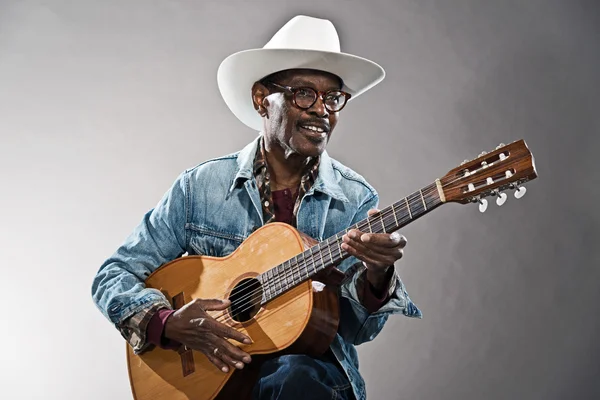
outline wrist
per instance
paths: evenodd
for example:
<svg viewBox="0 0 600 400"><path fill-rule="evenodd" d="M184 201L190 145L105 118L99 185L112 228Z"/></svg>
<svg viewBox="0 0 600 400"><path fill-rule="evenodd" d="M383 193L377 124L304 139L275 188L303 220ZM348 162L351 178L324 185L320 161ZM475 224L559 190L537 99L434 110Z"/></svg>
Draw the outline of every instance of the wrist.
<svg viewBox="0 0 600 400"><path fill-rule="evenodd" d="M172 318L173 313L174 315L175 310L170 310L164 314L163 315L163 326L162 337L168 340L176 340L174 336L175 332L173 324L174 322L174 318Z"/></svg>
<svg viewBox="0 0 600 400"><path fill-rule="evenodd" d="M389 279L390 271L394 270L391 265L383 268L375 268L364 265L367 267L366 274L366 278L369 283L375 288L380 289Z"/></svg>

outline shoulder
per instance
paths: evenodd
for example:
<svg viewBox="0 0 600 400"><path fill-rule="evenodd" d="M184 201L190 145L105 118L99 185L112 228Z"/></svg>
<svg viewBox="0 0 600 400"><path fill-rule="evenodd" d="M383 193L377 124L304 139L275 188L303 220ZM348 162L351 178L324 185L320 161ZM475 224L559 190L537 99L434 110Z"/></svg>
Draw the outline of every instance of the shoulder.
<svg viewBox="0 0 600 400"><path fill-rule="evenodd" d="M346 196L351 201L357 201L361 203L378 200L378 193L374 187L360 174L336 159L330 158L332 168L336 177L336 181L340 186Z"/></svg>
<svg viewBox="0 0 600 400"><path fill-rule="evenodd" d="M229 172L233 174L236 170L238 165L238 159L239 151L234 153L206 160L190 168L186 169L183 173L184 176L189 179L195 179L212 176L216 173L221 177Z"/></svg>

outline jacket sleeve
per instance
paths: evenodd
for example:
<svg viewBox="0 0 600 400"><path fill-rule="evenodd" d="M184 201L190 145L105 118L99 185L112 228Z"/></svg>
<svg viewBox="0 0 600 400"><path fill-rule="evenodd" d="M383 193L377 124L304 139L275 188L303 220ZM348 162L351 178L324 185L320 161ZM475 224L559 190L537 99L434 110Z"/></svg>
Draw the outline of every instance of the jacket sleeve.
<svg viewBox="0 0 600 400"><path fill-rule="evenodd" d="M402 282L395 272L390 283L391 292L390 300L374 313L370 313L360 301L359 290L363 284L364 274L356 273L351 281L341 286L340 307L340 323L338 332L346 342L356 345L373 340L380 333L390 314L402 314L409 317L422 318L422 313L410 299ZM359 208L353 219L351 226L366 218L370 209L377 208L379 199L377 195L373 193ZM339 268L344 271L354 264L362 262L354 257L349 257L340 264Z"/></svg>
<svg viewBox="0 0 600 400"><path fill-rule="evenodd" d="M148 212L140 223L113 255L102 264L93 281L92 288L92 297L94 302L106 318L110 320L137 352L145 347L145 330L148 322L158 308L171 308L171 304L159 290L145 287L144 283L147 277L160 266L182 255L186 251L188 240L185 227L189 205L186 188L186 175L182 173L162 198L155 208Z"/></svg>

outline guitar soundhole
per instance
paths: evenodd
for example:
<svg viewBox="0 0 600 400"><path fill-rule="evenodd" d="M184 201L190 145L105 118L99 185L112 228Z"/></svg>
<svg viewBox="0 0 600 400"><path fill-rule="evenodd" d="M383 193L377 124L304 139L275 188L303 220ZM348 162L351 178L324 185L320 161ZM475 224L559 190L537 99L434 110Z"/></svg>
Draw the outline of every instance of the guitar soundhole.
<svg viewBox="0 0 600 400"><path fill-rule="evenodd" d="M229 298L231 300L230 313L231 317L236 321L241 322L245 322L254 317L261 307L261 301L263 293L260 282L256 279L252 278L248 278L241 281L234 287Z"/></svg>

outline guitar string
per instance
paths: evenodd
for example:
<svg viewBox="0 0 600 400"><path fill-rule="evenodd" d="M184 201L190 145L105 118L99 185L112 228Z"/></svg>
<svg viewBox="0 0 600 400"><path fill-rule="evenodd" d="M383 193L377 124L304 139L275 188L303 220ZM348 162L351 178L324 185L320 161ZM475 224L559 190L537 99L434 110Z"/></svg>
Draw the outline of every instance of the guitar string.
<svg viewBox="0 0 600 400"><path fill-rule="evenodd" d="M296 265L292 265L292 259L287 260L287 261L291 268L285 269L283 275L276 276L273 282L267 283L267 287L273 286L276 292L278 291L276 284L277 282L281 288L282 288L282 292L287 290L292 287L302 282L294 282L294 272L298 272L298 274L301 278L301 268L304 267L306 271L306 264L307 259L304 252L292 258L296 261ZM387 213L384 211L380 213L381 220L383 231L381 232L386 232L385 227L387 225L389 225L385 222L389 219L391 223L390 213L393 217L393 207L389 205ZM240 303L247 300L249 296L250 297L259 293L263 289L260 286L259 288L236 300L236 302L232 302L232 306L235 303L239 304ZM339 233L324 241L328 244L325 247L331 252L331 248L332 244L337 243L339 247L339 242L340 238L338 237ZM428 195L436 192L437 185L431 184L424 190L419 191L424 195ZM262 302L262 296L258 303L253 302L244 309L236 312L240 313L246 311L253 308L257 305ZM326 262L323 258L322 262L322 267L329 264L333 264L334 257L333 253L329 255L330 260ZM420 207L421 202L418 202L419 206L411 207L410 210L414 210L417 212L421 212L426 206ZM448 185L465 177L463 176L458 176L457 178L449 182L445 182L442 186L443 187ZM334 249L335 257L342 256L343 252L344 251L340 252L339 249ZM307 258L309 262L312 258L313 265L313 269L317 266L313 256L311 250L311 257ZM225 311L219 315L215 318L227 317L227 311ZM292 280L292 284L288 287L284 287L288 285L287 280L290 276L291 274ZM406 197L404 201L411 197L416 196L418 192L414 192L414 193ZM312 247L317 247L320 252L322 251L321 246L322 242ZM409 221L413 219L410 215L410 211L408 214L401 217L402 220L407 216L409 216ZM301 262L305 264L303 266L299 260L298 261L298 256L303 256L304 260ZM360 230L368 226L360 226L357 222L357 226ZM369 226L370 222L365 219L362 225L368 224ZM334 238L335 236L334 243L330 243L331 238ZM284 263L283 263L273 268L277 268L285 264L285 261ZM281 293L276 293L270 300L277 296ZM351 227L344 231L346 232L351 229L357 229L352 227ZM285 281L282 283L277 281L277 279ZM394 203L394 205L403 201L403 200ZM371 233L380 233L378 231ZM325 254L326 259L328 254ZM307 274L306 280L309 276ZM322 258L322 254L320 254ZM297 269L294 267L298 267Z"/></svg>
<svg viewBox="0 0 600 400"><path fill-rule="evenodd" d="M344 253L349 254L346 252L340 253L339 249L334 248L331 255L325 253L322 262L317 261L315 257L310 257L306 260L304 262L312 260L313 265L316 266L319 264L319 268L322 268L323 266L332 264L334 259L341 256ZM280 290L275 287L276 296L273 296L270 300L283 292L296 285L301 283L300 281L288 286L287 279L291 274L293 280L294 278L291 272L287 272L291 270L299 271L302 266L299 262L291 268L284 270L283 278L287 280L279 285L283 291L280 293L276 293ZM258 288L248 293L241 298L237 298L230 306L242 304L248 300L251 297L260 293L264 289ZM236 310L236 313L242 313L253 308L262 302L262 295L258 302L254 301L248 303L246 307L240 310ZM228 312L225 310L218 314L212 317L221 323L222 320L227 318ZM400 217L402 223L412 220L408 213L404 213L406 214ZM416 213L425 209L422 205L421 207L410 208ZM384 230L375 229L372 233L377 233L386 232ZM388 215L383 219L387 218L388 222L395 221ZM363 227L359 226L358 229L366 228L369 224L365 224ZM320 249L320 245L315 245L319 247L319 252L326 249ZM327 243L327 247L331 246L331 243ZM334 242L336 242L340 239L335 239ZM266 286L273 286L271 283ZM353 230L357 228L349 228ZM337 236L335 234L332 238ZM391 215L391 212L387 213ZM323 242L329 242L329 240ZM298 269L294 268L298 266ZM280 276L276 277L280 279Z"/></svg>
<svg viewBox="0 0 600 400"><path fill-rule="evenodd" d="M265 298L268 297L267 292L262 289L265 287L275 289L275 295L266 301L268 301L294 286L303 282L294 282L295 277L294 272L298 272L298 276L302 277L301 271L302 267L307 272L310 261L312 261L313 269L317 268L318 259L313 255L312 248L308 250L311 256L307 258L304 252L287 261L291 268L285 269L283 275L277 275L273 281L269 283L263 282L262 286L239 298L232 302L232 305L243 303L250 297L258 294L262 291ZM337 257L343 258L344 253L348 253L340 249L339 236L341 232L324 241L326 244L325 249L321 248L322 242L316 245L322 259L318 268L321 269L326 265L332 265ZM394 216L393 208L381 213L381 229L377 229L371 233L388 232L385 228L398 220L399 215L400 221L396 226L413 219L407 208L402 214ZM262 302L263 297L262 294L259 300L250 302L246 307L240 310L236 310L236 313L242 313L253 308ZM227 309L214 317L218 322L227 317ZM355 224L360 231L371 225L366 221L361 224ZM427 208L423 206L410 207L415 213L419 213ZM328 256L326 252L324 258L322 252L326 249L330 251ZM292 277L292 283L290 286L286 278ZM277 282L281 288L282 292L278 294ZM301 255L304 259L301 262L297 257ZM357 229L353 227L349 227L345 232L351 229ZM409 196L407 197L415 196L416 192ZM334 244L339 244L336 249ZM331 246L335 247L331 252ZM428 190L424 193L430 194ZM295 264L291 263L295 260ZM309 277L308 274L305 279Z"/></svg>
<svg viewBox="0 0 600 400"><path fill-rule="evenodd" d="M343 253L349 254L345 251L339 249L341 238L337 237L343 232L342 236L352 229L357 229L362 230L373 224L381 224L382 230L378 229L370 233L379 233L388 232L385 227L391 225L395 225L397 219L401 226L404 222L412 220L411 212L420 213L424 210L428 210L422 205L422 201L418 201L419 206L412 207L410 212L402 210L402 213L396 212L394 217L394 211L391 206L385 207L390 209L379 213L381 222L376 221L372 223L366 220L360 224L360 222L333 236L273 268L274 269L284 265L285 263L289 263L289 268L284 269L283 272L276 276L265 286L274 288L276 293L279 290L276 286L278 282L282 292L302 282L294 282L294 271L302 278L301 270L303 269L308 272L307 266L310 265L306 262L312 260L313 268L325 269L325 265L333 264L333 260L338 257L343 257ZM251 297L261 292L262 288L258 288L253 290L232 302L230 307L245 302ZM317 246L319 253L326 249L332 254L319 254L323 259L320 266L317 267L317 261L311 250ZM245 312L259 304L254 302L241 310L235 310L239 313ZM435 192L437 187L435 187L422 191L424 196L429 195ZM223 311L222 313L213 318L216 319L227 316L227 311ZM249 286L253 286L251 281L241 286L245 289ZM419 192L415 192L406 198L417 196ZM287 279L292 277L292 284L289 285ZM312 254L308 258L303 254L309 252ZM326 243L325 249L321 248L322 243ZM304 260L298 260L298 256L303 256ZM238 289L238 293L242 293L242 289ZM393 204L395 204L405 201L401 200ZM266 282L261 282L264 288ZM308 274L304 279L310 278ZM277 293L273 298L282 293ZM295 263L291 263L294 259ZM338 244L337 249L335 244Z"/></svg>
<svg viewBox="0 0 600 400"><path fill-rule="evenodd" d="M294 278L294 272L298 272L298 275L301 276L300 271L302 267L306 268L297 258L299 255L304 257L303 263L307 261L304 252L289 260L273 268L278 268L288 262L291 268L284 269L283 272L275 276L274 280L266 285L268 287L274 287L276 293L278 291L277 282L283 291L287 290L300 282L294 283L288 287L287 278L292 277L292 282ZM404 222L412 220L411 212L419 213L425 209L425 206L422 206L422 202L417 201L418 206L410 207L410 212L408 212L408 208L404 209L401 209L404 214L400 216L402 223L397 224L401 226ZM383 210L380 214L382 221L383 232L385 232L385 226L391 224L394 211L393 207L389 206L387 211ZM339 251L339 248L334 248L335 257L332 253L329 257L326 253L323 259L320 268L326 265L333 263L333 259L344 254ZM232 302L232 305L244 302L250 297L259 293L263 289L259 287L244 296L237 298L235 302ZM331 246L339 241L339 233L325 240L326 244L325 248L331 251ZM423 191L422 189L423 195L429 195L436 192L437 185L431 184ZM415 192L403 199L393 204L394 206L411 198L420 197L419 192ZM370 223L366 218L364 222L355 224L360 231L370 225ZM237 312L240 313L248 310L259 304L255 302L251 302L247 307ZM216 316L216 318L227 317L227 310ZM322 252L321 246L322 242L313 247L318 247L318 251ZM316 267L316 263L313 255L312 259L313 263L313 267ZM344 234L351 229L357 229L353 227L349 227ZM292 260L296 260L296 264L292 265ZM330 243L332 238L335 238L332 243ZM277 293L275 297L282 293ZM310 262L311 257L307 258ZM449 182L444 185L452 183L453 182ZM374 233L379 233L379 231L375 231ZM262 303L262 295L260 301ZM321 252L320 256L323 256ZM397 218L393 221L395 222ZM326 261L325 259L330 259Z"/></svg>
<svg viewBox="0 0 600 400"><path fill-rule="evenodd" d="M262 292L265 294L263 287L272 288L277 292L279 290L276 285L279 284L283 292L302 282L294 282L296 272L301 279L303 267L307 274L304 279L308 279L310 275L308 275L308 262L312 261L313 269L317 268L317 262L313 254L312 249L317 246L319 252L328 249L330 254L319 254L322 259L321 266L318 267L324 269L325 265L333 264L334 258L343 257L344 253L349 254L339 248L341 239L339 236L341 232L335 235L271 269L271 270L284 266L287 261L290 267L285 269L277 275L269 282L262 282L261 287L243 295L242 297L236 299L230 306L238 305L244 302L250 297ZM386 207L387 211L382 210L379 214L380 223L377 219L372 223L378 223L382 224L383 231L378 230L372 233L386 232L386 226L397 220L398 213L393 220L395 205L405 201L412 197L420 197L419 194L423 194L423 201L426 195L431 195L437 191L437 185L434 183L429 185L423 190L415 192L403 199L396 202L391 206ZM402 222L397 225L401 225L405 222L404 219L408 216L408 221L413 219L410 214L414 210L416 214L426 209L420 201L418 206L410 207L410 211L402 209L403 214L400 218ZM376 214L356 224L344 230L342 236L352 229L357 229L361 230L371 225L370 219L377 216ZM462 179L466 176L457 175L452 181L442 183L444 177L440 181L442 188ZM258 303L252 302L245 309L235 311L241 313L250 310L262 302L262 295ZM249 281L238 288L238 294L244 293L242 289L246 289L253 286L253 282ZM220 314L213 317L218 320L227 316L227 309ZM292 284L288 285L288 278L292 278ZM330 247L338 243L338 248L332 248ZM259 274L269 280L265 273ZM326 243L325 249L321 248L322 243ZM310 257L306 258L306 252L310 252ZM282 293L280 293L276 293L270 300ZM303 261L298 259L299 255L303 257ZM524 157L520 155L517 159ZM474 173L484 168L480 168ZM491 163L489 167L494 166ZM328 261L324 260L329 257Z"/></svg>

